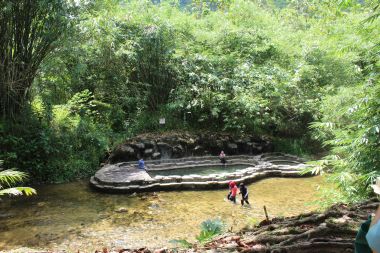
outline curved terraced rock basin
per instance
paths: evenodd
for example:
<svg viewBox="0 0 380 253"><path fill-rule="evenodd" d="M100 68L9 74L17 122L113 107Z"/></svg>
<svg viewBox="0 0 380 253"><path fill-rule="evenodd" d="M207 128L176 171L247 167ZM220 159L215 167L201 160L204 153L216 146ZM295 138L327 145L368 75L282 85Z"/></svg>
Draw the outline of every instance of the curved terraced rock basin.
<svg viewBox="0 0 380 253"><path fill-rule="evenodd" d="M310 174L300 174L301 170L305 169L306 165L304 160L295 156L281 153L268 153L255 156L244 155L228 156L226 166L221 165L218 157L212 156L194 157L190 157L178 159L169 159L146 161L147 171L137 169L137 162L128 162L106 165L96 172L96 174L89 180L92 186L101 191L110 192L129 193L147 191L176 190L202 190L209 189L226 188L229 181L233 180L239 183L243 182L247 184L268 177L297 177L310 176ZM209 170L212 174L208 174Z"/></svg>

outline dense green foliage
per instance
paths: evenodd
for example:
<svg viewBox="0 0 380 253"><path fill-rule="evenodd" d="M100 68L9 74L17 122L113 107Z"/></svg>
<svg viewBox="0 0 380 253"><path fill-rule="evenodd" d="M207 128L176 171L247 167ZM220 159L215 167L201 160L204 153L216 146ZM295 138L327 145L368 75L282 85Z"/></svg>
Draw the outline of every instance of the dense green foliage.
<svg viewBox="0 0 380 253"><path fill-rule="evenodd" d="M31 87L28 103L13 121L4 118L0 124L0 157L9 163L29 172L35 181L64 181L91 174L113 146L127 136L142 132L159 130L158 119L165 116L167 123L164 130L175 129L224 131L272 136L279 150L301 154L320 151L318 144L324 143L328 155L321 163L334 171L338 180L350 196L366 196L370 181L380 174L379 155L379 45L380 22L373 10L378 1L364 3L353 1L243 1L195 1L183 6L176 1L162 1L159 5L148 1L131 1L103 0L85 8L81 6L75 11L69 10L76 17L55 44L55 49L43 60Z"/></svg>

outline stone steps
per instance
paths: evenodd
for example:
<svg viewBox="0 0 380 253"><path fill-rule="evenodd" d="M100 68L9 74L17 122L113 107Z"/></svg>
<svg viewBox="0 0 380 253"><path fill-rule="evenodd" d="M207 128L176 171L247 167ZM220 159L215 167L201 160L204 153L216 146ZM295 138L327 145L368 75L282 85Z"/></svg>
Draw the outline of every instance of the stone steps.
<svg viewBox="0 0 380 253"><path fill-rule="evenodd" d="M130 185L126 186L122 185L101 185L92 177L90 182L92 186L99 190L107 192L128 193L140 192L149 191L157 191L184 190L204 190L221 189L228 188L228 184L230 180L225 180L219 181L215 180L203 181L184 181L178 182L174 180L170 181L160 182L156 182L151 184L143 185ZM286 171L274 170L272 171L260 172L234 180L237 184L242 183L249 184L265 178L272 177L304 177L311 176L311 174L300 174L298 170L292 170Z"/></svg>
<svg viewBox="0 0 380 253"><path fill-rule="evenodd" d="M195 169L201 167L220 166L220 162L218 158L214 156L202 157L193 157L178 159L169 159L161 163L151 163L147 162L148 172L137 169L137 162L125 162L117 164L109 164L100 169L90 180L91 185L100 190L113 191L129 192L151 190L161 190L170 188L169 184L175 188L186 189L193 189L199 187L203 189L212 189L222 184L224 189L227 183L231 180L248 183L263 177L293 177L306 176L298 173L308 165L301 162L302 159L289 155L276 153L271 153L258 156L248 156L244 155L228 157L228 166L239 165L245 165L248 167L231 172L224 172L204 176L191 173L191 169ZM189 175L183 175L157 176L151 177L149 171L175 170L176 169L188 169Z"/></svg>

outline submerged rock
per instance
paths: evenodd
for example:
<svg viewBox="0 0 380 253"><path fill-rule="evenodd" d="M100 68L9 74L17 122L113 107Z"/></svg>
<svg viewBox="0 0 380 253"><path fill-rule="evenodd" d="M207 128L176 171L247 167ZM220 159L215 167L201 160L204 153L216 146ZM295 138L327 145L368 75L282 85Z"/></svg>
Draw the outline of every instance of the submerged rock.
<svg viewBox="0 0 380 253"><path fill-rule="evenodd" d="M158 209L159 207L160 206L156 203L152 203L149 208L154 209Z"/></svg>
<svg viewBox="0 0 380 253"><path fill-rule="evenodd" d="M128 212L128 209L124 207L121 207L119 208L114 212L120 213L123 213Z"/></svg>

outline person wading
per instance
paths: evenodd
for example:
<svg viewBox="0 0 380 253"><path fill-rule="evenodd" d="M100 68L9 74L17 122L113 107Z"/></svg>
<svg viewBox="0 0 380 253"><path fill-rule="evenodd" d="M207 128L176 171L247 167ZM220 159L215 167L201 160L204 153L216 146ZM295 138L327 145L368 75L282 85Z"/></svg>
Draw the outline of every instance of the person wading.
<svg viewBox="0 0 380 253"><path fill-rule="evenodd" d="M238 193L242 195L241 204L243 206L245 201L249 206L251 204L248 201L248 190L246 186L245 187L244 183L240 183L239 187L239 191L241 191Z"/></svg>
<svg viewBox="0 0 380 253"><path fill-rule="evenodd" d="M229 184L229 187L230 191L227 197L228 199L229 200L235 203L236 205L236 197L238 189L235 182L233 181L232 180Z"/></svg>

